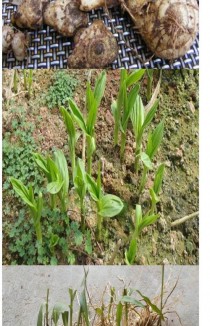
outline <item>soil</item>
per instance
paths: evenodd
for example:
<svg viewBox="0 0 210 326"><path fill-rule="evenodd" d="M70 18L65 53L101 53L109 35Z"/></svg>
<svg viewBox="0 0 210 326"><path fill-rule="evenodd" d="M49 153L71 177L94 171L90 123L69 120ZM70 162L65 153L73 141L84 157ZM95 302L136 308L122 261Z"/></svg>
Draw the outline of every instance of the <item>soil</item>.
<svg viewBox="0 0 210 326"><path fill-rule="evenodd" d="M156 167L163 161L166 167L158 210L161 216L157 223L144 229L139 244L139 251L135 263L140 264L198 264L198 218L196 217L176 227L171 228L171 222L194 212L198 211L198 80L198 71L186 70L179 71L163 71L160 95L159 93L160 103L158 111L153 122L154 127L161 119L165 119L164 139L154 163ZM148 205L148 193L145 191L139 198L138 193L139 176L135 175L133 166L135 149L135 141L131 125L128 127L125 159L122 165L119 158L119 148L113 145L114 120L110 109L112 100L116 98L119 86L120 70L107 71L107 82L105 95L101 103L95 128L97 149L93 161L93 176L97 176L97 163L100 158L103 163L103 183L104 191L119 196L126 204L126 208L121 216L104 221L104 242L94 245L93 261L87 259L86 263L107 264L124 264L124 253L128 245L129 236L133 233L133 223L135 211L135 206L139 201L145 210ZM27 113L27 119L35 124L34 138L41 152L50 152L55 148L59 148L68 154L67 135L58 107L50 110L44 105L43 96L52 82L54 70L38 70L33 72L33 93L30 101L23 87L23 74L19 71L18 94L13 93L12 85L13 71L3 70L3 132L8 131L15 114L11 109L11 103L24 108ZM89 77L93 85L99 71L94 70L90 71L82 70L69 70L69 74L72 74L80 81L73 98L81 109L85 107L85 96L86 82ZM96 217L93 212L94 208L89 207L88 222L93 229ZM144 78L141 88L141 94L146 105L146 89L147 79ZM4 246L4 262L9 263L6 258L7 254L7 244L5 239ZM81 157L82 147L81 141L78 141L77 155ZM151 173L145 186L147 190L151 184L153 177ZM7 201L7 192L3 192L3 206ZM6 216L7 221L13 223L15 216ZM158 74L158 69L154 77L153 89L157 82ZM10 200L9 205L16 207L15 200Z"/></svg>

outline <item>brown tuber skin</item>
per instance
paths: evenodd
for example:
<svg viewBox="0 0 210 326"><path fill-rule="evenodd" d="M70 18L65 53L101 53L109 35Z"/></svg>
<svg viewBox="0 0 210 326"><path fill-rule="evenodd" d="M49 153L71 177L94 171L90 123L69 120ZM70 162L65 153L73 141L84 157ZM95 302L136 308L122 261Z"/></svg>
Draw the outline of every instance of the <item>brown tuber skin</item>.
<svg viewBox="0 0 210 326"><path fill-rule="evenodd" d="M14 36L14 32L12 28L10 26L6 25L2 27L2 52L6 54L11 48L11 44Z"/></svg>
<svg viewBox="0 0 210 326"><path fill-rule="evenodd" d="M91 26L82 31L83 32L76 36L77 43L73 52L68 59L68 68L102 68L113 62L117 58L118 54L118 46L116 40L111 32L109 31L101 20L95 20Z"/></svg>
<svg viewBox="0 0 210 326"><path fill-rule="evenodd" d="M25 59L27 55L27 52L28 42L26 37L25 34L19 31L15 34L13 39L12 42L12 48L15 58L19 61L21 61Z"/></svg>
<svg viewBox="0 0 210 326"><path fill-rule="evenodd" d="M50 0L23 0L21 4L18 6L18 10L13 15L11 19L12 23L18 27L20 28L24 28L37 29L41 27L43 23L43 12L44 8L49 1Z"/></svg>
<svg viewBox="0 0 210 326"><path fill-rule="evenodd" d="M118 0L118 3L122 5L122 8L128 12L132 18L137 29L143 38L147 45L156 56L166 59L175 59L184 55L189 49L193 43L198 32L198 24L199 20L198 15L198 7L197 0ZM105 5L105 0L81 0L81 9L89 8L89 10L99 8L97 7ZM106 5L116 5L117 0L108 0ZM87 2L90 5L87 7Z"/></svg>
<svg viewBox="0 0 210 326"><path fill-rule="evenodd" d="M106 7L111 7L115 6L119 4L119 0L105 0L107 1L103 0L81 0L80 3L81 1L80 9L85 11L89 11L93 9L96 9L102 7L106 4L108 6Z"/></svg>
<svg viewBox="0 0 210 326"><path fill-rule="evenodd" d="M72 36L78 28L83 26L87 26L88 22L88 16L86 13L79 11L80 0L58 0L48 4L44 11L44 22L48 25L52 27L57 31L64 36Z"/></svg>

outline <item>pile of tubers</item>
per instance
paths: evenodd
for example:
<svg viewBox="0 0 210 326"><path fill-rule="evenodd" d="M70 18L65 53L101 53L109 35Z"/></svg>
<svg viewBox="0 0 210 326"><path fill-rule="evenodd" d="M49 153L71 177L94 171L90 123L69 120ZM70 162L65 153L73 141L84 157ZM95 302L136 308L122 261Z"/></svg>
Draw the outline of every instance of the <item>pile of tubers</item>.
<svg viewBox="0 0 210 326"><path fill-rule="evenodd" d="M58 0L51 2L48 0L13 0L12 4L19 4L18 9L12 16L12 24L19 28L26 28L35 29L39 28L44 24L51 26L62 35L70 37L74 36L75 48L68 59L68 66L71 68L101 68L113 62L117 58L118 52L116 39L101 21L94 22L90 27L86 28L88 24L88 11L104 6L109 7L120 5L124 11L128 12L134 22L136 28L144 40L150 50L157 56L161 58L172 60L182 56L187 52L193 43L198 32L199 12L197 0ZM17 54L17 43L21 49L21 44L19 32L12 35L11 31L7 30L8 26L4 26L3 37L3 48L5 53L12 48L17 59L22 61L23 55ZM13 45L8 43L11 37L13 40ZM27 43L23 39L24 47L24 51Z"/></svg>

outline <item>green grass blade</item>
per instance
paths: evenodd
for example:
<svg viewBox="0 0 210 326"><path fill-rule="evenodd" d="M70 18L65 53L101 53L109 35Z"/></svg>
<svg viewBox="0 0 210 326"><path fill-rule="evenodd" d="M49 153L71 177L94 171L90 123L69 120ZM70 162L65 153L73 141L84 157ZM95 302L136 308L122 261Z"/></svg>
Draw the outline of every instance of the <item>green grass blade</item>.
<svg viewBox="0 0 210 326"><path fill-rule="evenodd" d="M43 303L40 308L38 315L37 324L37 326L44 326L44 322L43 324L44 320L43 315L45 314L46 310L46 303Z"/></svg>
<svg viewBox="0 0 210 326"><path fill-rule="evenodd" d="M130 116L131 112L133 109L134 105L136 101L137 96L139 92L139 85L135 85L135 86L130 92L128 95L127 100L127 106L125 108L122 120L122 127L125 132L125 128L127 125L128 120Z"/></svg>
<svg viewBox="0 0 210 326"><path fill-rule="evenodd" d="M117 326L120 326L121 324L123 312L123 306L121 302L119 302L117 306L116 317L116 322Z"/></svg>
<svg viewBox="0 0 210 326"><path fill-rule="evenodd" d="M95 88L94 91L94 96L96 100L97 107L99 106L102 99L103 98L106 84L106 73L104 70L99 76L96 82Z"/></svg>
<svg viewBox="0 0 210 326"><path fill-rule="evenodd" d="M150 225L151 225L157 221L160 216L159 214L155 214L157 215L153 215L145 217L143 219L140 226L140 231L139 229L140 233L143 229L144 228Z"/></svg>
<svg viewBox="0 0 210 326"><path fill-rule="evenodd" d="M129 296L123 296L121 299L122 302L130 303L131 304L138 307L145 308L145 305L142 304L141 301L140 301Z"/></svg>
<svg viewBox="0 0 210 326"><path fill-rule="evenodd" d="M143 298L147 305L149 305L153 311L157 313L161 318L163 321L164 319L164 317L161 311L156 305L152 303L150 299L142 294L138 289L136 292L139 293L142 298Z"/></svg>

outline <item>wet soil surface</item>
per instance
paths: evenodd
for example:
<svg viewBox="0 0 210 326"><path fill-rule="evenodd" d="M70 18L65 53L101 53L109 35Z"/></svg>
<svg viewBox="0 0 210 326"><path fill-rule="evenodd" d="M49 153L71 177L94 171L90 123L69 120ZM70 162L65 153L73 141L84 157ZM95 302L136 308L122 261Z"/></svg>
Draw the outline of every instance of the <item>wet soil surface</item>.
<svg viewBox="0 0 210 326"><path fill-rule="evenodd" d="M153 128L160 120L165 119L164 139L153 164L157 166L163 162L166 166L158 211L161 216L157 223L144 229L139 244L138 254L135 263L140 264L198 264L198 216L176 227L171 228L171 222L198 211L198 76L198 71L182 70L180 71L163 71L160 95L160 104L153 123ZM102 178L104 191L119 196L125 203L126 208L120 216L111 219L107 219L104 223L104 241L100 244L94 243L92 258L88 258L82 263L97 264L124 264L124 253L128 245L129 238L133 231L133 224L136 204L140 202L144 210L148 205L148 190L154 177L153 172L149 175L145 190L139 198L138 191L138 186L141 170L137 176L134 172L134 166L135 140L130 123L128 127L125 158L122 165L119 156L119 148L113 146L114 121L111 111L112 99L116 99L119 85L120 71L107 71L107 82L105 94L100 106L95 129L97 149L93 161L93 176L97 176L97 165L100 158L102 160L103 170ZM54 72L53 70L36 70L33 76L33 92L30 101L24 92L22 75L19 71L18 93L14 95L12 86L13 72L4 70L3 77L3 133L11 129L12 120L16 117L14 107L22 106L27 114L27 120L35 125L33 136L38 147L41 152L51 152L55 148L62 149L68 156L67 135L58 107L50 110L44 105L43 96L51 84ZM73 98L81 109L85 107L85 96L86 82L89 77L93 85L99 71L79 71L68 71L80 80ZM3 206L9 205L14 213L18 206L16 200L7 195L7 190L3 191ZM90 226L94 229L96 216L90 208L87 218ZM3 208L3 218L7 223L14 223L15 213L6 214ZM145 77L141 85L141 93L143 101L146 105L146 87L147 81ZM4 263L8 263L7 238L5 234L4 249ZM82 144L79 140L77 148L77 155L81 156ZM156 71L153 88L157 82L158 71ZM3 175L4 180L9 176Z"/></svg>

